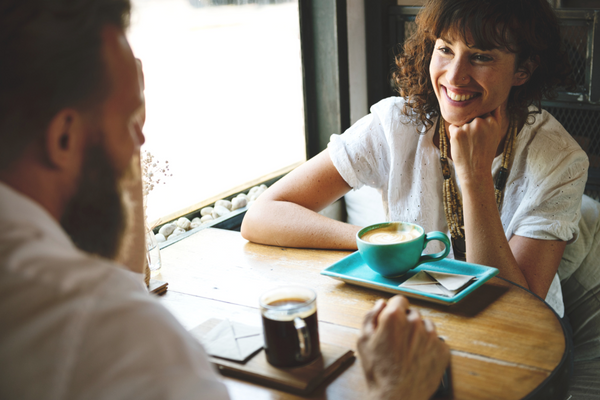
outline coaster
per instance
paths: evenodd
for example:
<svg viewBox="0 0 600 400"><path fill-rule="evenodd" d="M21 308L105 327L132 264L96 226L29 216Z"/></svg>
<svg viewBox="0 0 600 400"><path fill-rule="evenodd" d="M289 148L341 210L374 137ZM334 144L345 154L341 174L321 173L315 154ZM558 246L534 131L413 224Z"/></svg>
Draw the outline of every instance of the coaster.
<svg viewBox="0 0 600 400"><path fill-rule="evenodd" d="M221 374L241 379L301 395L306 395L313 391L317 386L339 369L350 364L355 358L352 350L327 343L320 342L321 356L312 362L303 366L292 368L278 368L270 365L267 361L264 349L262 349L244 364L220 358L209 356L211 363L215 364ZM218 319L211 319L189 331L197 338L202 337L222 321Z"/></svg>
<svg viewBox="0 0 600 400"><path fill-rule="evenodd" d="M164 294L167 290L168 283L166 282L154 279L150 279L148 290L151 294L159 295L159 296Z"/></svg>

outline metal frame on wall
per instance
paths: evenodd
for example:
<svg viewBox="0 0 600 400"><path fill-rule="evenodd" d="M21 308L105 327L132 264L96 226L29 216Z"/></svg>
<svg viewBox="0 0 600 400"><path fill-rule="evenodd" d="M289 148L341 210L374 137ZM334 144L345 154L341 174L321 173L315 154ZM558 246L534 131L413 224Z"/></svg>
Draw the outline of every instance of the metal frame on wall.
<svg viewBox="0 0 600 400"><path fill-rule="evenodd" d="M304 79L306 140L307 158L311 158L327 147L330 135L334 133L343 133L350 125L349 83L346 0L299 0L301 40Z"/></svg>

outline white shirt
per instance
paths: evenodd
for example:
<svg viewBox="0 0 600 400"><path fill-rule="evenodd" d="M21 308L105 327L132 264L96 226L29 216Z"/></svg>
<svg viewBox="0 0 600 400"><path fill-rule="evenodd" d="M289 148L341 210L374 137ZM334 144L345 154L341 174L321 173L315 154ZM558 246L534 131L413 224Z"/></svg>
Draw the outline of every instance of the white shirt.
<svg viewBox="0 0 600 400"><path fill-rule="evenodd" d="M106 260L94 257L78 250L54 219L35 202L0 183L0 362L2 366L0 376L0 399L108 399L228 399L226 388L219 380L199 342L190 335L167 310L149 295L142 282L142 277Z"/></svg>
<svg viewBox="0 0 600 400"><path fill-rule="evenodd" d="M433 143L434 127L419 135L414 124L401 114L404 99L392 97L375 104L371 109L371 113L357 122L342 135L332 135L328 148L333 163L343 178L352 188L357 189L364 185L376 188L380 193L387 220L412 222L423 226L426 232L439 231L449 233L442 202L442 188L443 178L440 165L440 151ZM535 122L531 125L526 124L516 138L513 161L504 192L501 220L508 241L513 235L546 240L574 241L578 235L581 201L587 178L588 157L575 141L551 115L544 111L535 115ZM556 274L549 290L546 300L562 318L564 312L560 283ZM501 166L502 155L493 160L492 171L494 177ZM437 252L443 247L435 242L428 247L428 252ZM449 159L450 167L455 168Z"/></svg>

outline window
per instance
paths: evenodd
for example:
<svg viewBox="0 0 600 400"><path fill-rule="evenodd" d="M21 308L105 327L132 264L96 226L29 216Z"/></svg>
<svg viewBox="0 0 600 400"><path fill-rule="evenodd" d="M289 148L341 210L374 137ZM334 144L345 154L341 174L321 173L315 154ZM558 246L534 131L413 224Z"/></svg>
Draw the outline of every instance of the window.
<svg viewBox="0 0 600 400"><path fill-rule="evenodd" d="M164 179L165 184L157 185L149 195L147 213L149 221L167 221L211 203L220 198L286 172L306 159L303 99L302 67L299 26L298 1L263 0L133 0L132 22L128 37L136 57L142 60L145 75L147 118L144 130L146 141L144 148L163 164L168 161L171 176Z"/></svg>

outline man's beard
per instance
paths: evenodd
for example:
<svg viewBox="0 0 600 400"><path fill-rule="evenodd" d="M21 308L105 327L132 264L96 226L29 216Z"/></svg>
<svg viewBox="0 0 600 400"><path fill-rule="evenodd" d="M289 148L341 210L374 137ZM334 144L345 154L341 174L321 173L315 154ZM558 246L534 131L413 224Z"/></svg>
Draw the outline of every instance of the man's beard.
<svg viewBox="0 0 600 400"><path fill-rule="evenodd" d="M129 210L125 203L118 176L103 147L98 144L93 144L87 149L84 160L79 184L75 194L67 206L61 220L62 227L70 236L75 245L83 251L113 260L119 255L128 225Z"/></svg>

